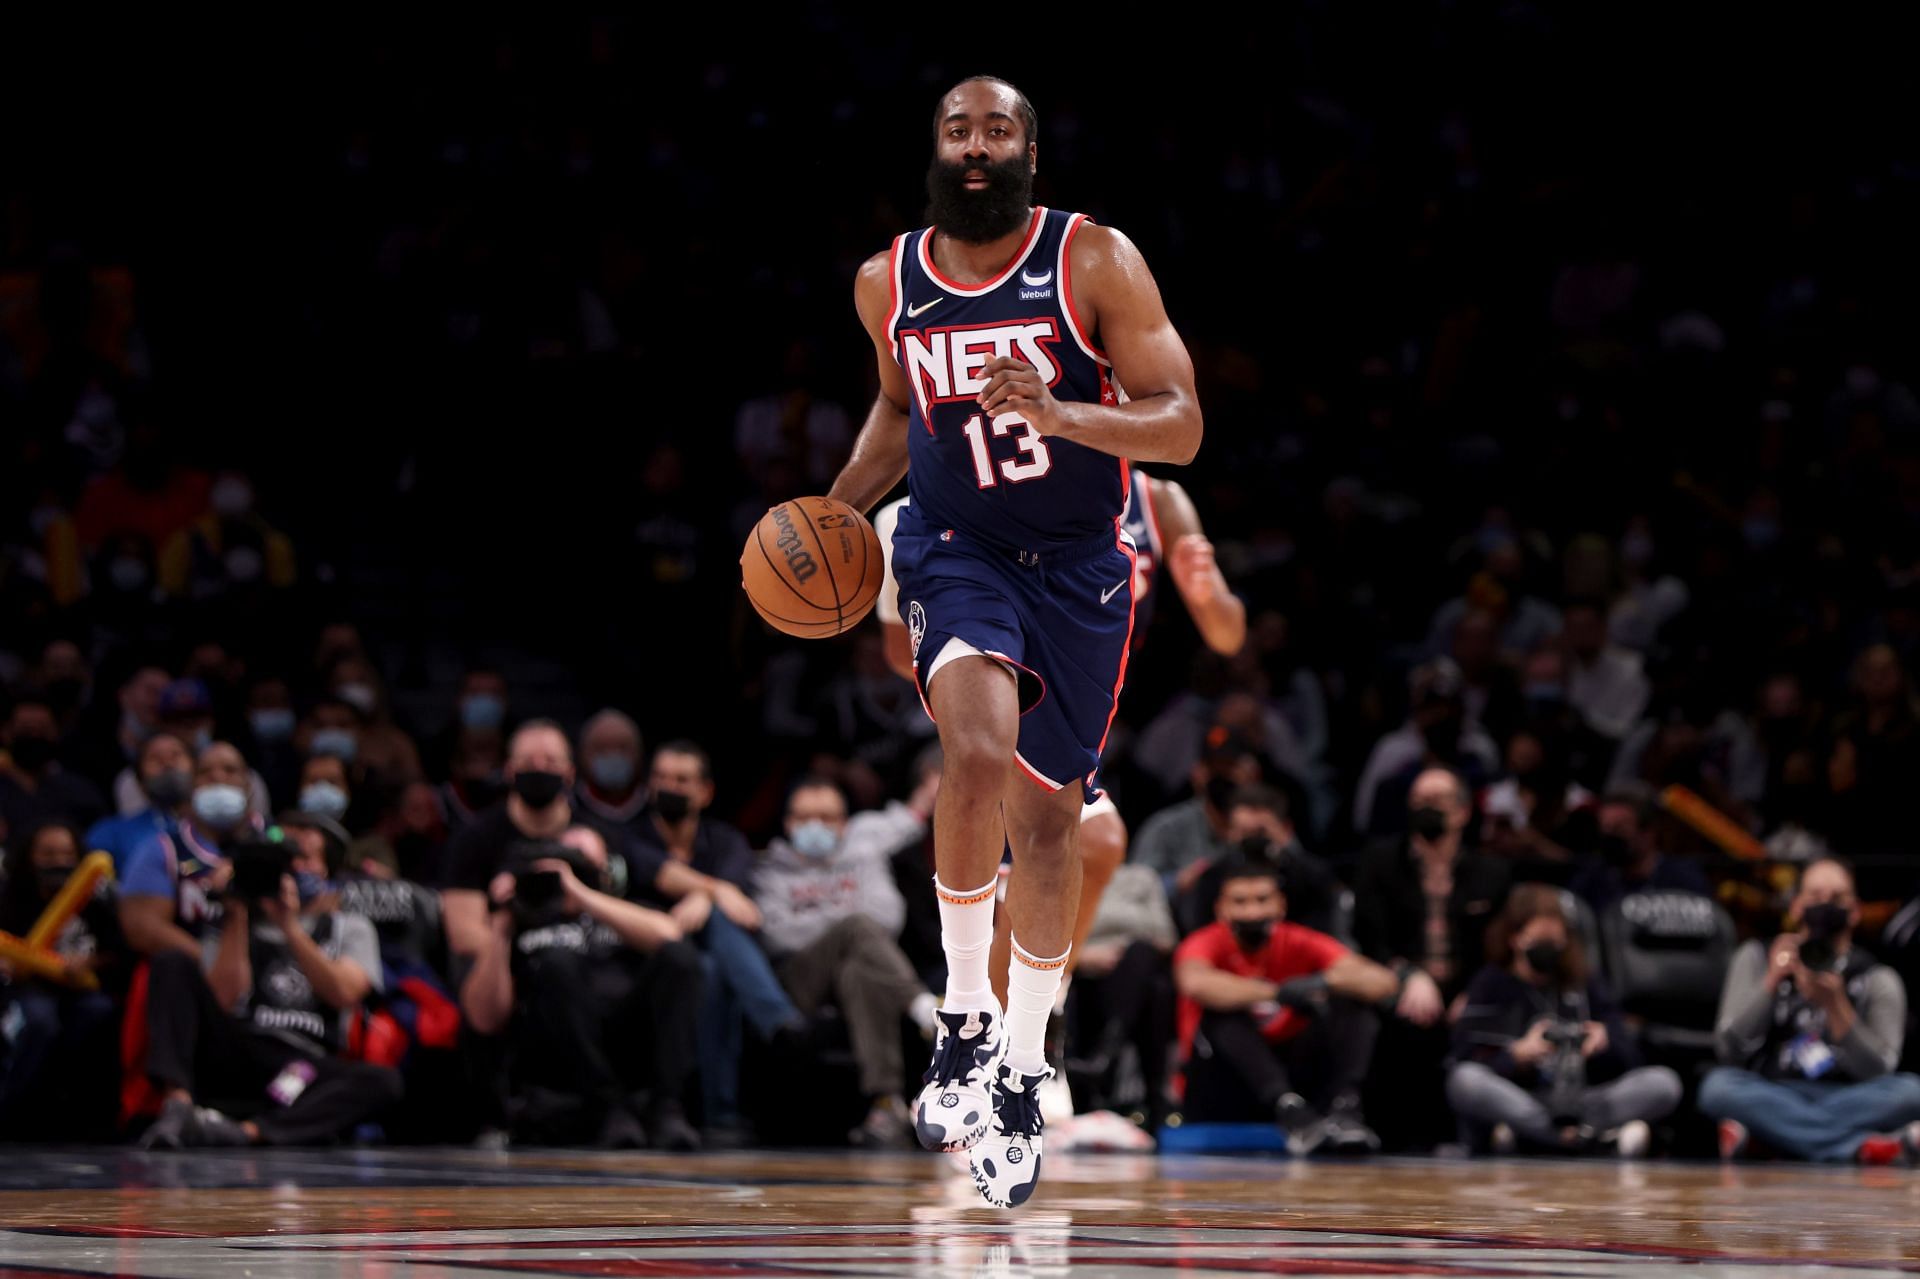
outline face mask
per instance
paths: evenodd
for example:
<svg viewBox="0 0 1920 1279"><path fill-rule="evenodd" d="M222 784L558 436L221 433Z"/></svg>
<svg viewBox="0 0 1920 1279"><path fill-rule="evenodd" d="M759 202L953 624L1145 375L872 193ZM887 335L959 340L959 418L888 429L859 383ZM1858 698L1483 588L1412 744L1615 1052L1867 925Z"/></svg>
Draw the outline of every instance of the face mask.
<svg viewBox="0 0 1920 1279"><path fill-rule="evenodd" d="M1522 952L1528 965L1536 974L1547 975L1556 973L1565 953L1565 949L1559 942L1541 941L1527 946Z"/></svg>
<svg viewBox="0 0 1920 1279"><path fill-rule="evenodd" d="M633 782L635 771L634 761L626 755L608 754L591 757L587 762L588 773L595 784L604 790L615 791L624 790Z"/></svg>
<svg viewBox="0 0 1920 1279"><path fill-rule="evenodd" d="M210 505L215 513L226 518L234 518L244 515L252 508L253 496L250 486L244 479L230 476L217 480L210 491Z"/></svg>
<svg viewBox="0 0 1920 1279"><path fill-rule="evenodd" d="M250 547L235 547L228 551L223 558L229 580L239 583L252 583L260 578L264 568L264 558L258 550Z"/></svg>
<svg viewBox="0 0 1920 1279"><path fill-rule="evenodd" d="M270 707L251 710L248 715L249 723L256 738L262 742L275 743L285 741L291 737L296 726L296 717L290 708Z"/></svg>
<svg viewBox="0 0 1920 1279"><path fill-rule="evenodd" d="M1274 921L1270 919L1242 919L1232 921L1230 926L1236 941L1242 950L1249 952L1258 951L1266 945L1272 933Z"/></svg>
<svg viewBox="0 0 1920 1279"><path fill-rule="evenodd" d="M71 876L75 866L62 866L42 867L35 872L40 895L44 899L49 899L56 895Z"/></svg>
<svg viewBox="0 0 1920 1279"><path fill-rule="evenodd" d="M334 690L334 695L340 700L352 706L364 715L370 716L374 713L377 703L376 693L370 685L362 683L350 683L341 686Z"/></svg>
<svg viewBox="0 0 1920 1279"><path fill-rule="evenodd" d="M1802 922L1810 939L1832 940L1845 932L1848 927L1849 908L1833 902L1824 902L1805 907L1802 911Z"/></svg>
<svg viewBox="0 0 1920 1279"><path fill-rule="evenodd" d="M460 702L459 712L462 725L467 729L481 731L498 729L504 721L505 705L501 699L491 694L473 694Z"/></svg>
<svg viewBox="0 0 1920 1279"><path fill-rule="evenodd" d="M349 805L349 797L345 791L331 782L320 781L308 785L301 792L298 804L300 811L326 817L337 821L344 817Z"/></svg>
<svg viewBox="0 0 1920 1279"><path fill-rule="evenodd" d="M146 564L138 558L122 556L114 559L109 566L109 576L115 588L124 593L133 593L143 590L148 584L150 575Z"/></svg>
<svg viewBox="0 0 1920 1279"><path fill-rule="evenodd" d="M10 747L10 753L16 766L28 773L38 773L52 763L58 748L55 739L31 734L15 738Z"/></svg>
<svg viewBox="0 0 1920 1279"><path fill-rule="evenodd" d="M1413 834L1428 841L1437 840L1447 833L1449 825L1448 815L1441 809L1423 806L1412 810L1409 817L1409 826Z"/></svg>
<svg viewBox="0 0 1920 1279"><path fill-rule="evenodd" d="M236 826L246 815L248 800L246 792L238 786L229 784L210 784L193 791L192 804L195 819L215 831L227 831Z"/></svg>
<svg viewBox="0 0 1920 1279"><path fill-rule="evenodd" d="M660 819L670 824L677 823L685 819L691 811L691 801L685 794L669 791L657 791L653 798L653 806Z"/></svg>
<svg viewBox="0 0 1920 1279"><path fill-rule="evenodd" d="M1422 729L1423 740L1431 753L1444 760L1451 760L1457 752L1460 733L1460 724L1457 720L1447 719Z"/></svg>
<svg viewBox="0 0 1920 1279"><path fill-rule="evenodd" d="M311 735L310 754L335 757L350 765L357 757L357 734L351 729L330 727L318 729Z"/></svg>
<svg viewBox="0 0 1920 1279"><path fill-rule="evenodd" d="M1627 865L1632 859L1633 853L1631 843L1623 837L1616 834L1601 835L1597 846L1600 854L1607 864L1618 867Z"/></svg>
<svg viewBox="0 0 1920 1279"><path fill-rule="evenodd" d="M1526 685L1522 694L1528 702L1535 706L1559 706L1566 702L1566 690L1562 685L1550 683L1535 683Z"/></svg>
<svg viewBox="0 0 1920 1279"><path fill-rule="evenodd" d="M299 900L303 906L316 898L334 889L334 883L324 875L303 870L294 872Z"/></svg>
<svg viewBox="0 0 1920 1279"><path fill-rule="evenodd" d="M1207 804L1218 812L1225 813L1228 809L1238 786L1232 778L1219 775L1209 776L1205 784L1204 793Z"/></svg>
<svg viewBox="0 0 1920 1279"><path fill-rule="evenodd" d="M512 782L513 791L531 808L541 810L550 806L559 798L564 787L564 781L559 773L535 770L517 772Z"/></svg>
<svg viewBox="0 0 1920 1279"><path fill-rule="evenodd" d="M1778 523L1770 519L1762 517L1753 517L1744 521L1742 528L1743 535L1750 548L1757 550L1769 549L1779 541L1781 529Z"/></svg>
<svg viewBox="0 0 1920 1279"><path fill-rule="evenodd" d="M1249 835L1238 843L1238 851L1243 859L1250 862L1265 862L1274 860L1275 846L1265 835Z"/></svg>
<svg viewBox="0 0 1920 1279"><path fill-rule="evenodd" d="M840 841L839 836L826 822L811 820L798 826L792 834L792 844L797 851L808 857L825 858L837 851Z"/></svg>
<svg viewBox="0 0 1920 1279"><path fill-rule="evenodd" d="M186 769L175 768L164 770L146 779L143 784L146 794L156 807L171 811L186 800L192 789L191 776Z"/></svg>

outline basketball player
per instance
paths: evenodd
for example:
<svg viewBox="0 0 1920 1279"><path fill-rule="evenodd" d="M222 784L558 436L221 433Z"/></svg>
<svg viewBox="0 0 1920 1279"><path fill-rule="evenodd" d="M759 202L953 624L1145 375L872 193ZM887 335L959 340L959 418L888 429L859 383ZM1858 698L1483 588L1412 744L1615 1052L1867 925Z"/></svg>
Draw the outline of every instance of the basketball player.
<svg viewBox="0 0 1920 1279"><path fill-rule="evenodd" d="M1043 1129L1034 1091L1050 1076L1041 1045L1069 950L1080 888L1080 807L1098 795L1097 764L1120 690L1133 623L1135 550L1120 525L1129 487L1128 459L1186 464L1203 433L1190 360L1139 252L1126 238L1074 214L1031 206L1037 119L1025 96L1005 81L981 76L959 83L936 107L929 228L904 235L860 269L855 303L877 349L880 391L831 496L866 511L906 474L910 497L893 534L893 563L913 650L915 680L940 731L945 761L935 822L936 882L949 977L933 1059L915 1107L916 1133L929 1148L969 1150L973 1180L987 1202L1007 1208L1027 1201L1038 1179ZM1014 854L1010 900L1013 960L1004 1015L988 984L988 957L1003 827Z"/></svg>
<svg viewBox="0 0 1920 1279"><path fill-rule="evenodd" d="M1130 652L1137 653L1149 625L1158 570L1163 561L1206 646L1225 657L1238 652L1246 641L1245 605L1232 591L1218 567L1193 502L1181 485L1132 467L1123 527L1135 546L1135 614ZM1129 831L1111 799L1104 795L1082 808L1080 843L1083 882L1072 937L1072 949L1056 1006L1064 994L1108 883L1126 856ZM882 624L887 662L902 677L913 678L909 631L899 612L891 561L891 540L899 512L908 502L903 498L882 508L872 519L886 558L886 570L875 611ZM1011 957L1010 930L1005 909L997 913L989 967L995 997L1005 1002Z"/></svg>

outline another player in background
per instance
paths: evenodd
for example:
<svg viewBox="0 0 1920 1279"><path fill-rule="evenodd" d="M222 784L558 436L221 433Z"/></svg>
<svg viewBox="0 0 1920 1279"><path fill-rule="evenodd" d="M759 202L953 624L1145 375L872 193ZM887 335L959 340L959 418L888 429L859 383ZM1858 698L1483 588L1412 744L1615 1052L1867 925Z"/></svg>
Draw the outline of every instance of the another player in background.
<svg viewBox="0 0 1920 1279"><path fill-rule="evenodd" d="M1215 562L1213 545L1206 536L1193 501L1177 481L1150 476L1136 467L1131 470L1130 490L1123 524L1135 544L1133 652L1140 650L1152 616L1155 582L1164 564L1206 646L1224 657L1244 647L1247 629L1245 604L1231 589ZM1083 882L1069 961L1060 994L1062 998L1108 882L1127 856L1129 831L1109 796L1103 795L1082 809L1080 843ZM899 510L908 502L904 497L883 507L873 519L888 565L875 611L882 624L888 665L905 678L914 679L910 634L899 613L892 567L892 537ZM1010 911L997 912L990 970L995 994L1004 1004L1011 958Z"/></svg>
<svg viewBox="0 0 1920 1279"><path fill-rule="evenodd" d="M914 1117L923 1145L968 1151L975 1184L989 1204L1022 1204L1037 1184L1043 1127L1035 1092L1051 1075L1042 1051L1046 1024L1069 955L1080 889L1080 808L1098 796L1098 763L1118 699L1133 625L1134 549L1122 527L1131 458L1185 464L1197 451L1203 430L1189 355L1167 317L1151 273L1130 241L1077 215L1032 206L1036 117L1026 98L1006 82L981 76L956 85L935 110L929 227L900 237L861 268L855 302L876 347L880 392L831 497L868 511L905 475L911 495L893 530L894 569L914 651L916 682L939 728L945 761L935 831L936 879L949 977L934 1057ZM1012 968L1004 1017L987 977L998 863L1007 844L1013 847Z"/></svg>

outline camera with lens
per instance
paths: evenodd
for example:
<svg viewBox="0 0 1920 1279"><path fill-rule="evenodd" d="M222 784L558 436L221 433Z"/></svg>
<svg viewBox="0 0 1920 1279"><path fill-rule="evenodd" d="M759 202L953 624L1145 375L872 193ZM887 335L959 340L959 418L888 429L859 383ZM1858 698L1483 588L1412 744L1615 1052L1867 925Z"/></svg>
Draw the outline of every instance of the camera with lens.
<svg viewBox="0 0 1920 1279"><path fill-rule="evenodd" d="M1543 1036L1553 1050L1540 1068L1548 1083L1548 1094L1544 1103L1555 1123L1577 1123L1582 1115L1587 1079L1585 1058L1582 1050L1586 1035L1585 1024L1571 1019L1557 1018L1548 1025Z"/></svg>
<svg viewBox="0 0 1920 1279"><path fill-rule="evenodd" d="M566 862L580 882L589 886L598 886L602 878L600 870L577 849L554 839L534 840L516 841L510 848L503 868L513 875L515 887L511 907L518 927L553 921L564 908L564 888L560 872L549 869L536 869L537 864L546 861Z"/></svg>
<svg viewBox="0 0 1920 1279"><path fill-rule="evenodd" d="M230 896L246 902L278 899L281 895L283 877L292 872L293 848L288 843L265 838L254 838L238 844L231 852L232 872L229 889Z"/></svg>

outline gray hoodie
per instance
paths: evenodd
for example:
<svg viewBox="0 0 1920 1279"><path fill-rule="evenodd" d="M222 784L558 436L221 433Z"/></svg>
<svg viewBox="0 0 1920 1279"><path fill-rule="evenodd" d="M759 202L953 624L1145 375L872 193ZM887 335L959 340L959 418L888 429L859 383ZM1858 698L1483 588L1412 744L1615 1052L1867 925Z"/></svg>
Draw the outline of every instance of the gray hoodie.
<svg viewBox="0 0 1920 1279"><path fill-rule="evenodd" d="M883 810L860 813L849 819L840 847L831 855L817 859L799 853L785 838L776 838L758 861L751 894L764 915L760 938L777 959L804 950L842 919L858 914L871 919L890 935L897 935L905 919L905 903L895 885L889 858L896 850L923 837L927 825L903 803L893 802Z"/></svg>

